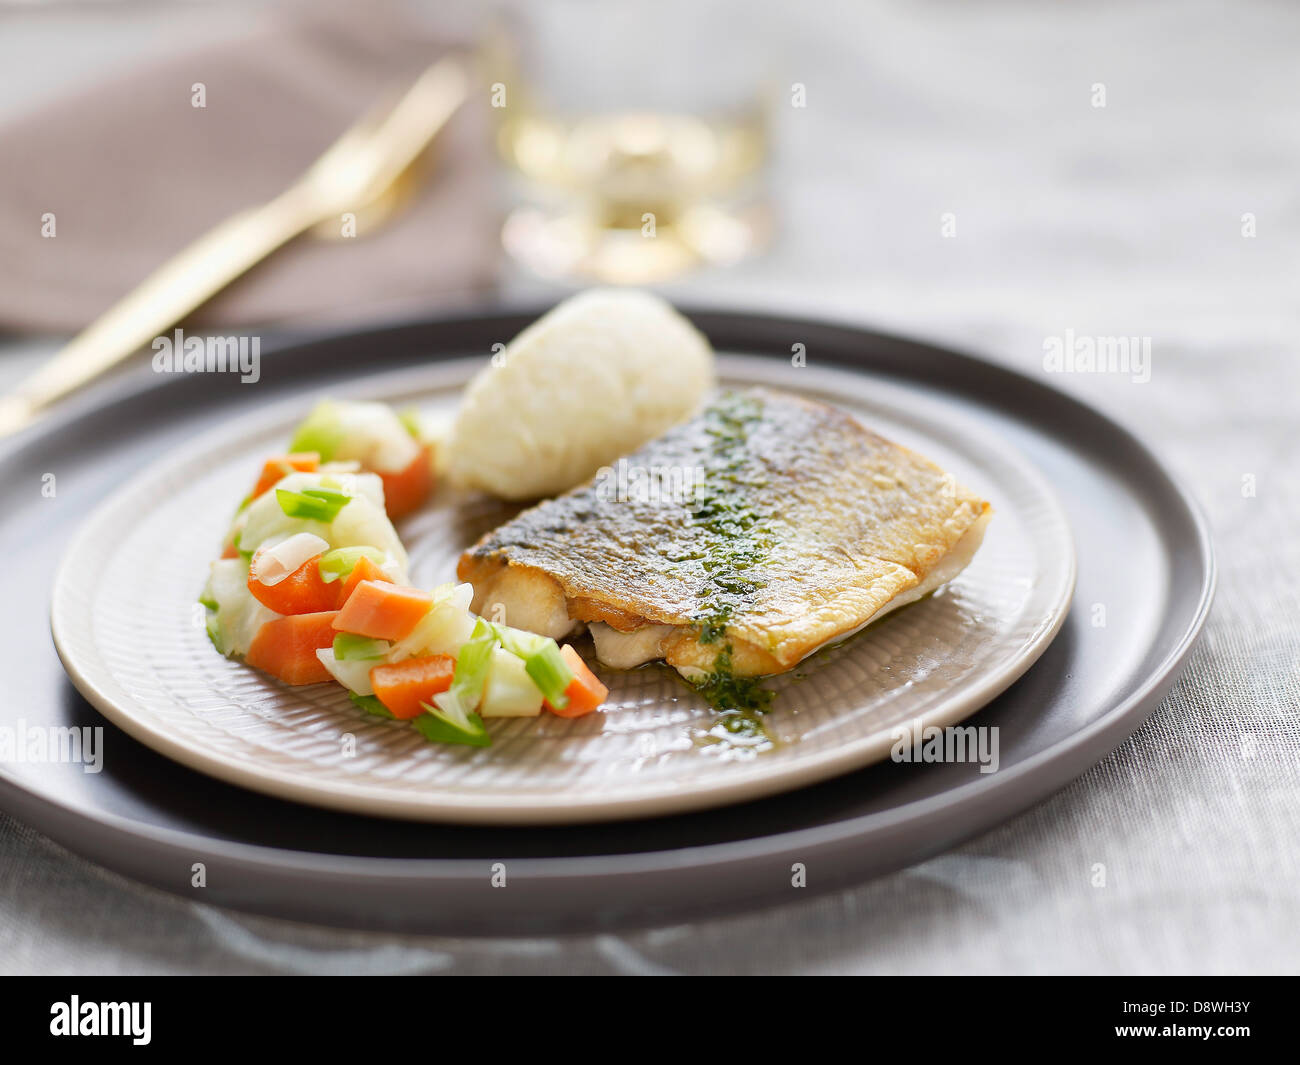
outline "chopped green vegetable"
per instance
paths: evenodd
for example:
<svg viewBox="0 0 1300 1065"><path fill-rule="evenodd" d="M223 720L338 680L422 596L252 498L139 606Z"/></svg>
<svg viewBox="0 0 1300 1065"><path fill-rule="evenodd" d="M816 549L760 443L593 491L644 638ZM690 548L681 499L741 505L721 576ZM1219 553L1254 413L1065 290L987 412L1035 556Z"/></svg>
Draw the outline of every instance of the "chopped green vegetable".
<svg viewBox="0 0 1300 1065"><path fill-rule="evenodd" d="M498 624L492 626L503 647L523 660L529 677L552 706L561 710L566 708L569 700L565 692L574 678L573 672L564 661L557 643L553 639Z"/></svg>
<svg viewBox="0 0 1300 1065"><path fill-rule="evenodd" d="M550 704L557 710L564 710L568 705L569 699L565 692L574 679L574 674L564 660L556 643L552 639L547 645L524 659L526 672Z"/></svg>
<svg viewBox="0 0 1300 1065"><path fill-rule="evenodd" d="M481 747L490 746L492 741L484 723L478 714L471 712L466 715L466 721L463 726L454 722L439 710L422 703L428 712L413 719L412 724L428 741L438 743L450 743Z"/></svg>
<svg viewBox="0 0 1300 1065"><path fill-rule="evenodd" d="M205 630L209 639L217 651L223 655L227 655L227 651L223 646L220 636L220 631L215 608L210 608L205 623Z"/></svg>
<svg viewBox="0 0 1300 1065"><path fill-rule="evenodd" d="M481 701L488 676L493 651L498 642L495 626L479 617L467 644L463 645L457 657L452 683L448 690L435 696L436 710L431 711L466 733L472 731L471 716Z"/></svg>
<svg viewBox="0 0 1300 1065"><path fill-rule="evenodd" d="M342 490L342 483L332 478L322 478L320 487L303 488L302 494L331 503L337 503L341 506L350 500L351 496Z"/></svg>
<svg viewBox="0 0 1300 1065"><path fill-rule="evenodd" d="M276 497L282 511L288 517L320 521L328 524L335 519L340 510L353 498L343 493L324 488L308 488L299 493L284 489L275 489Z"/></svg>
<svg viewBox="0 0 1300 1065"><path fill-rule="evenodd" d="M317 452L322 463L331 461L344 436L344 427L334 403L328 400L322 400L298 427L289 445L290 452Z"/></svg>
<svg viewBox="0 0 1300 1065"><path fill-rule="evenodd" d="M397 413L397 418L413 439L422 440L422 428L419 413L415 408L405 408Z"/></svg>
<svg viewBox="0 0 1300 1065"><path fill-rule="evenodd" d="M372 695L368 696L362 696L350 691L349 696L353 703L361 709L370 714L389 719L395 719L394 715L388 710L378 698Z"/></svg>
<svg viewBox="0 0 1300 1065"><path fill-rule="evenodd" d="M548 644L554 645L554 641L546 637L497 623L488 623L503 647L519 657L526 659L535 654Z"/></svg>
<svg viewBox="0 0 1300 1065"><path fill-rule="evenodd" d="M384 658L391 646L387 640L369 638L349 633L340 632L333 639L333 654L336 661L354 661Z"/></svg>
<svg viewBox="0 0 1300 1065"><path fill-rule="evenodd" d="M236 532L233 543L238 556L246 565L251 563L254 551L245 549L242 545L242 540L243 530Z"/></svg>
<svg viewBox="0 0 1300 1065"><path fill-rule="evenodd" d="M367 546L353 546L330 550L322 555L319 564L319 571L323 583L330 583L341 578L347 578L363 556L378 564L382 564L385 559L384 554L376 548Z"/></svg>

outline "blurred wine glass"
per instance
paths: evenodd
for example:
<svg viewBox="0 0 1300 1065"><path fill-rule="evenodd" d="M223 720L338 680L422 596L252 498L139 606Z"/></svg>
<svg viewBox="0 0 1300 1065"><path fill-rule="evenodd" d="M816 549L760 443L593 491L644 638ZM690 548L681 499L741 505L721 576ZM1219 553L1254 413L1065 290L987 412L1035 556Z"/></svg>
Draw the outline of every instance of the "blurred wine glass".
<svg viewBox="0 0 1300 1065"><path fill-rule="evenodd" d="M764 187L771 97L762 58L751 45L736 42L735 27L744 10L727 4L715 9L667 0L659 3L596 4L568 2L547 5L546 19L530 19L527 7L515 8L490 50L499 150L512 175L516 202L503 227L503 244L513 257L544 277L631 284L665 281L698 266L733 263L761 247L769 235L771 214Z"/></svg>

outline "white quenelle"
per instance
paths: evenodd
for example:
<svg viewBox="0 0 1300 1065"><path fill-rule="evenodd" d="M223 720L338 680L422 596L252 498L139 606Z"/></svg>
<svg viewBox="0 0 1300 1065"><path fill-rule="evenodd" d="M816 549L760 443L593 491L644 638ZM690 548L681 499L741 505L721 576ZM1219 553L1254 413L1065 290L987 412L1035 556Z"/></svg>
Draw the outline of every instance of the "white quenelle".
<svg viewBox="0 0 1300 1065"><path fill-rule="evenodd" d="M566 300L518 335L469 385L448 438L448 473L456 483L510 499L524 500L559 494L594 476L601 468L656 437L694 412L714 383L713 353L708 340L662 298L641 291L596 289Z"/></svg>

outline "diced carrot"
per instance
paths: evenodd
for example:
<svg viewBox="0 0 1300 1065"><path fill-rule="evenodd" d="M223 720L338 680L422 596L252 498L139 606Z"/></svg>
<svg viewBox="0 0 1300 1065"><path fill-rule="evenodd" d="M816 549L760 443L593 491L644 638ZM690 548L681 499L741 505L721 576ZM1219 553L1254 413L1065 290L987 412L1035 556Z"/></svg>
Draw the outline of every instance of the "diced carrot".
<svg viewBox="0 0 1300 1065"><path fill-rule="evenodd" d="M321 577L319 566L321 556L319 554L307 560L297 569L274 585L263 584L250 569L247 583L249 590L257 600L278 613L288 615L306 614L336 610L339 604L337 584L326 584Z"/></svg>
<svg viewBox="0 0 1300 1065"><path fill-rule="evenodd" d="M609 695L608 688L595 676L572 646L566 644L561 649L561 656L574 674L574 678L564 692L568 697L568 703L563 710L557 709L547 701L546 708L558 716L569 718L577 718L597 709Z"/></svg>
<svg viewBox="0 0 1300 1065"><path fill-rule="evenodd" d="M238 550L232 541L226 544L223 549L220 559L230 559L239 557Z"/></svg>
<svg viewBox="0 0 1300 1065"><path fill-rule="evenodd" d="M384 489L385 508L389 518L396 520L416 510L424 501L433 487L432 448L425 444L409 465L403 470L393 473L379 473Z"/></svg>
<svg viewBox="0 0 1300 1065"><path fill-rule="evenodd" d="M383 581L391 583L391 578L387 576L379 566L366 556L363 555L345 580L339 582L337 605L340 610L357 586L363 580Z"/></svg>
<svg viewBox="0 0 1300 1065"><path fill-rule="evenodd" d="M370 672L370 678L376 697L398 719L413 719L425 710L421 703L431 703L435 695L450 688L454 674L455 660L451 655L439 654L406 659L396 663L375 665Z"/></svg>
<svg viewBox="0 0 1300 1065"><path fill-rule="evenodd" d="M378 639L399 640L408 635L431 608L433 600L430 594L421 590L373 580L361 580L351 593L335 619L334 625L337 630Z"/></svg>
<svg viewBox="0 0 1300 1065"><path fill-rule="evenodd" d="M331 647L336 633L332 625L337 611L324 611L276 618L263 624L252 641L246 659L248 663L292 685L312 684L327 681L332 678L316 655L317 649Z"/></svg>
<svg viewBox="0 0 1300 1065"><path fill-rule="evenodd" d="M293 472L314 472L319 468L320 458L318 452L302 452L275 456L267 460L253 490L252 496L255 497L268 490L283 477Z"/></svg>

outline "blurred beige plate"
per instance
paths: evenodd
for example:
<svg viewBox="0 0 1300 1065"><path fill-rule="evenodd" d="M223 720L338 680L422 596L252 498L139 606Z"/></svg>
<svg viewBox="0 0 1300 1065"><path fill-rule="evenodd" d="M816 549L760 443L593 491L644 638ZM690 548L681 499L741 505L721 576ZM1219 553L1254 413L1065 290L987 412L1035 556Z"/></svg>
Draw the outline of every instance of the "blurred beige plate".
<svg viewBox="0 0 1300 1065"><path fill-rule="evenodd" d="M462 823L567 823L667 814L753 799L820 781L889 757L897 727L952 725L976 711L1018 678L1051 642L1067 612L1075 580L1075 555L1066 521L1049 488L1025 460L906 393L845 370L802 368L762 359L722 355L718 367L724 385L762 384L801 392L848 409L870 427L928 456L993 503L997 511L983 547L969 568L938 594L899 611L838 646L823 650L773 685L780 691L766 724L776 743L764 753L707 741L714 713L671 672L657 665L626 673L603 672L612 692L604 711L571 721L551 716L490 722L494 745L486 749L429 745L406 726L357 711L337 685L288 688L211 648L195 601L236 501L243 497L265 455L283 450L291 429L314 399L306 395L205 436L141 474L91 517L64 557L53 591L52 625L56 646L74 683L114 724L167 757L217 778L279 797L363 814ZM411 553L413 580L428 585L453 578L459 552L500 516L495 503L442 496L399 529ZM479 360L370 378L333 394L379 398L446 416Z"/></svg>

